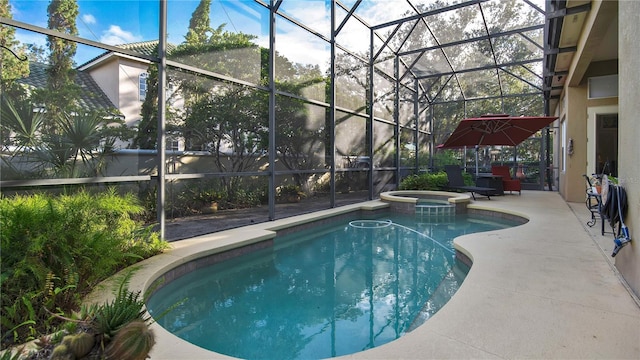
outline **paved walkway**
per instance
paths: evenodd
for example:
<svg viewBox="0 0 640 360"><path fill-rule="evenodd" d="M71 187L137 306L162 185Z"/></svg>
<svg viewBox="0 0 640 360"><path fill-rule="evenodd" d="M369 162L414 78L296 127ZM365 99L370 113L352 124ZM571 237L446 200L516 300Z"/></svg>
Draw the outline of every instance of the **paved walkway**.
<svg viewBox="0 0 640 360"><path fill-rule="evenodd" d="M387 345L351 356L353 358L408 358L467 359L471 358L602 359L640 359L640 307L621 282L617 273L610 264L611 245L604 254L601 248L613 240L611 236L601 237L598 232L584 225L589 216L583 204L568 204L555 192L523 192L522 196L493 197L491 201L476 201L478 205L489 206L527 215L531 221L523 226L504 230L463 236L457 239L456 244L473 258L474 264L463 285L446 306L425 324L407 335Z"/></svg>
<svg viewBox="0 0 640 360"><path fill-rule="evenodd" d="M526 191L521 196L511 195L476 200L472 206L496 209L525 216L531 220L526 224L513 228L463 236L456 239L456 247L471 257L474 263L463 285L450 301L434 316L421 326L397 340L367 351L343 357L357 359L463 359L488 358L505 359L524 358L549 359L640 359L640 306L625 287L611 264L610 249L611 236L601 237L598 228L588 228L585 223L589 216L583 204L567 204L556 192ZM144 262L131 283L132 289L149 287L149 280L178 264L193 259L202 253L232 247L236 242L247 243L272 236L269 229L305 221L312 214L308 214L175 242L173 250ZM204 350L181 340L154 324L157 340L151 359L211 359L225 356ZM312 215L327 216L337 208ZM379 202L368 202L373 207Z"/></svg>

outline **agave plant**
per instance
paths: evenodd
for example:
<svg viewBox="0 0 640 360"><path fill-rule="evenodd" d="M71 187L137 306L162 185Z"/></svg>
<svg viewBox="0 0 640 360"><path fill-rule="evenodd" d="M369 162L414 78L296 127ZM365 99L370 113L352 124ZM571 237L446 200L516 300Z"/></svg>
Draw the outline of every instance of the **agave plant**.
<svg viewBox="0 0 640 360"><path fill-rule="evenodd" d="M144 302L140 297L140 292L130 292L121 287L115 299L110 302L108 302L97 308L93 322L93 326L98 334L102 334L106 339L110 339L124 326L134 320L138 320L147 321L149 317L145 317L145 312L143 308Z"/></svg>

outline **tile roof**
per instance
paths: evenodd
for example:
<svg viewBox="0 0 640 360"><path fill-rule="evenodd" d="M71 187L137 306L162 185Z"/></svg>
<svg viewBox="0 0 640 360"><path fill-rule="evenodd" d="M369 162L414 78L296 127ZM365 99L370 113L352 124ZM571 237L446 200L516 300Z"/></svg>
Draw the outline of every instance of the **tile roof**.
<svg viewBox="0 0 640 360"><path fill-rule="evenodd" d="M148 41L131 43L116 45L115 46L123 49L128 50L139 53L142 55L155 57L157 56L156 47L158 44L158 40ZM110 51L105 51L105 52L87 61L79 66L78 68L81 68L111 53ZM176 45L168 43L167 46L167 53L169 53L175 49Z"/></svg>
<svg viewBox="0 0 640 360"><path fill-rule="evenodd" d="M82 91L77 101L81 107L90 110L102 110L120 114L116 107L89 74L83 71L76 70L75 83L81 87ZM17 82L38 89L44 89L47 85L47 77L46 70L49 65L30 61L30 73L28 77L17 80Z"/></svg>
<svg viewBox="0 0 640 360"><path fill-rule="evenodd" d="M140 42L117 45L115 46L125 49L137 52L149 56L157 56L156 47L158 43L157 39L152 41ZM167 52L169 53L175 49L176 45L171 44L167 42Z"/></svg>

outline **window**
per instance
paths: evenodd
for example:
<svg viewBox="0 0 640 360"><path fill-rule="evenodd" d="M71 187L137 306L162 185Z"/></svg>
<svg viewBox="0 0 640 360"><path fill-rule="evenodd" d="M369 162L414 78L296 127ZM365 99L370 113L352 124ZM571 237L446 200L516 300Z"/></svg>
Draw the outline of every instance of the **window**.
<svg viewBox="0 0 640 360"><path fill-rule="evenodd" d="M588 78L588 98L591 99L605 98L618 97L618 74L605 76L594 77Z"/></svg>
<svg viewBox="0 0 640 360"><path fill-rule="evenodd" d="M171 140L168 145L167 150L174 151L178 151L179 149L179 141L177 140Z"/></svg>
<svg viewBox="0 0 640 360"><path fill-rule="evenodd" d="M139 100L143 102L146 98L147 88L147 83L148 73L144 72L139 75Z"/></svg>

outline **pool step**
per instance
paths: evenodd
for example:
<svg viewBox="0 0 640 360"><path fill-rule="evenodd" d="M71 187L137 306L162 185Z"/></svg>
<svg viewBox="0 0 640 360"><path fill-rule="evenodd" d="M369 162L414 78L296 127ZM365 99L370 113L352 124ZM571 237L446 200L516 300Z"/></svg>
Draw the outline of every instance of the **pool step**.
<svg viewBox="0 0 640 360"><path fill-rule="evenodd" d="M455 205L442 205L426 204L422 204L418 203L415 207L415 214L423 216L432 216L436 217L445 216L455 216Z"/></svg>

